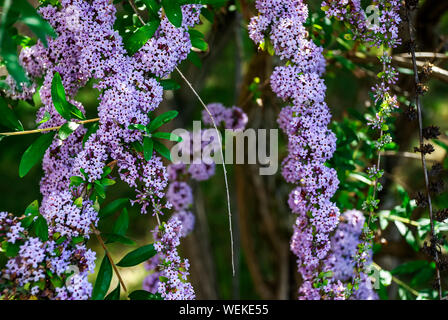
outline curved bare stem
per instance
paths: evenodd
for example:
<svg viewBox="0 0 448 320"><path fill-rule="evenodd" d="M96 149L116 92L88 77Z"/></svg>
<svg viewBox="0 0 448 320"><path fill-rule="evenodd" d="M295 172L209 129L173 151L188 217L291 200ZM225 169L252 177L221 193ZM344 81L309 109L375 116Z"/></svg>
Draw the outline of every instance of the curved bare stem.
<svg viewBox="0 0 448 320"><path fill-rule="evenodd" d="M0 136L12 136L39 133L51 131L58 130L63 126L54 126L56 127L52 127L40 129L21 131L0 133ZM93 118L95 119L90 119L77 122L75 123L81 124L85 124L95 122L97 122L101 119L97 118Z"/></svg>

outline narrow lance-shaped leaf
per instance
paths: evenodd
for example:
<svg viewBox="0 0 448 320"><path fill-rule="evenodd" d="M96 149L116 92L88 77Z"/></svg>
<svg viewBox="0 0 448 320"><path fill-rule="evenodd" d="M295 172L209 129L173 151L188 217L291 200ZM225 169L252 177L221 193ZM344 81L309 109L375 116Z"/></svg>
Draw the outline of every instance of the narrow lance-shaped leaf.
<svg viewBox="0 0 448 320"><path fill-rule="evenodd" d="M163 299L159 293L155 294L149 292L144 290L136 290L131 293L128 296L130 300L163 300Z"/></svg>
<svg viewBox="0 0 448 320"><path fill-rule="evenodd" d="M4 98L0 96L0 123L5 126L14 130L19 131L23 131L24 129L21 123L17 118L14 113L8 106L7 102Z"/></svg>
<svg viewBox="0 0 448 320"><path fill-rule="evenodd" d="M68 138L80 125L79 123L68 121L70 122L67 122L63 125L61 127L58 132L58 135L61 140L64 140Z"/></svg>
<svg viewBox="0 0 448 320"><path fill-rule="evenodd" d="M148 132L148 130L145 125L139 124L132 124L127 127L130 129L131 129L143 131Z"/></svg>
<svg viewBox="0 0 448 320"><path fill-rule="evenodd" d="M107 239L106 244L113 243L117 242L126 245L135 246L136 244L137 243L133 240L125 236L116 234L109 233L105 233L104 235L106 238Z"/></svg>
<svg viewBox="0 0 448 320"><path fill-rule="evenodd" d="M56 72L53 77L52 81L51 90L51 94L53 103L56 110L63 118L69 121L74 117L84 120L85 118L81 111L78 108L67 101L65 91L60 74Z"/></svg>
<svg viewBox="0 0 448 320"><path fill-rule="evenodd" d="M179 0L162 0L161 4L169 21L177 28L180 28L182 25L182 12L181 7L178 1Z"/></svg>
<svg viewBox="0 0 448 320"><path fill-rule="evenodd" d="M43 216L39 214L33 225L33 230L36 234L38 238L42 241L47 241L48 239L48 225L46 220Z"/></svg>
<svg viewBox="0 0 448 320"><path fill-rule="evenodd" d="M122 212L115 222L113 229L113 233L119 235L123 236L125 235L129 225L129 216L128 212L126 208L124 208Z"/></svg>
<svg viewBox="0 0 448 320"><path fill-rule="evenodd" d="M21 83L29 83L29 80L26 75L24 70L20 64L17 52L17 46L13 39L14 34L12 32L13 28L12 27L17 20L19 16L16 12L13 11L11 4L12 4L12 0L4 0L2 4L2 14L0 24L0 47L1 55L6 67L9 74L13 77L16 82L19 89L21 89Z"/></svg>
<svg viewBox="0 0 448 320"><path fill-rule="evenodd" d="M129 202L130 201L126 198L120 198L111 202L107 205L104 208L100 209L99 216L101 218L105 218L113 214L119 210L125 207Z"/></svg>
<svg viewBox="0 0 448 320"><path fill-rule="evenodd" d="M157 1L158 0L142 0L148 10L149 13L152 18L158 18L158 14L161 6L160 5Z"/></svg>
<svg viewBox="0 0 448 320"><path fill-rule="evenodd" d="M106 296L105 300L120 300L120 283L118 283L117 287L111 292Z"/></svg>
<svg viewBox="0 0 448 320"><path fill-rule="evenodd" d="M22 227L27 228L33 223L35 218L39 213L39 205L37 200L34 200L25 210L25 214L24 212L25 217L21 222Z"/></svg>
<svg viewBox="0 0 448 320"><path fill-rule="evenodd" d="M135 54L141 47L147 43L150 38L154 35L158 28L160 24L160 20L158 18L148 22L147 24L139 28L125 40L125 47L127 51L131 56Z"/></svg>
<svg viewBox="0 0 448 320"><path fill-rule="evenodd" d="M158 141L154 141L154 147L157 152L161 155L167 159L171 161L171 154L169 149L164 145Z"/></svg>
<svg viewBox="0 0 448 320"><path fill-rule="evenodd" d="M154 144L152 139L148 137L144 137L143 143L144 157L146 161L149 161L152 157L154 148Z"/></svg>
<svg viewBox="0 0 448 320"><path fill-rule="evenodd" d="M14 4L13 9L20 13L20 20L29 27L32 31L42 42L47 47L47 36L54 37L58 36L54 30L48 22L42 18L33 6L26 0L14 0Z"/></svg>
<svg viewBox="0 0 448 320"><path fill-rule="evenodd" d="M112 267L108 257L105 255L102 261L96 280L92 293L92 300L103 300L109 288L112 277Z"/></svg>
<svg viewBox="0 0 448 320"><path fill-rule="evenodd" d="M50 146L53 140L55 133L42 134L31 146L27 148L22 157L19 167L19 176L24 177L34 165L40 161L48 147Z"/></svg>
<svg viewBox="0 0 448 320"><path fill-rule="evenodd" d="M175 81L172 79L164 79L159 81L164 90L177 90L181 88L180 84L179 84Z"/></svg>
<svg viewBox="0 0 448 320"><path fill-rule="evenodd" d="M160 127L165 124L177 117L178 113L178 112L174 110L163 113L150 122L148 129L149 132L152 132Z"/></svg>
<svg viewBox="0 0 448 320"><path fill-rule="evenodd" d="M155 138L165 139L170 141L177 142L181 142L182 140L183 139L179 136L175 134L166 132L157 132L152 135Z"/></svg>
<svg viewBox="0 0 448 320"><path fill-rule="evenodd" d="M96 192L98 195L99 196L104 199L106 197L105 188L99 181L95 181L94 186L94 188Z"/></svg>
<svg viewBox="0 0 448 320"><path fill-rule="evenodd" d="M151 258L157 254L157 252L154 248L154 244L150 244L145 246L144 246L137 249L129 253L124 257L117 263L117 266L124 267L131 267L139 264Z"/></svg>
<svg viewBox="0 0 448 320"><path fill-rule="evenodd" d="M202 51L207 51L208 49L208 45L206 41L204 39L204 35L200 32L196 30L192 29L193 30L189 30L190 37L193 49L194 48L196 48Z"/></svg>

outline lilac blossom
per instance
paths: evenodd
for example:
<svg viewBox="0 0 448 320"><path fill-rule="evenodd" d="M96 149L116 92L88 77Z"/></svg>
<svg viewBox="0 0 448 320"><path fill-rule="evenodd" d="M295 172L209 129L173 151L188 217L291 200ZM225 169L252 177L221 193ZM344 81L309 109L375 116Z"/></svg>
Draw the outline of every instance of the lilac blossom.
<svg viewBox="0 0 448 320"><path fill-rule="evenodd" d="M322 49L313 44L309 39L304 24L308 16L308 8L301 0L281 1L257 0L256 5L260 15L251 19L249 26L249 34L253 41L263 48L268 40L272 45L276 54L284 61L290 61L285 65L276 67L271 77L271 87L278 97L290 104L279 114L278 123L288 136L288 156L283 162L282 174L287 181L297 185L290 195L288 203L297 217L290 246L292 251L297 257L298 268L304 281L299 291L299 299L320 299L324 298L343 299L345 288L342 282L331 278L324 282L319 278L322 263L326 259L331 249L330 240L331 233L336 229L340 213L337 207L330 200L337 189L339 183L335 170L326 166L325 162L331 158L336 148L336 137L327 127L330 120L330 114L324 101L326 88L321 76L325 69L325 60L322 54Z"/></svg>

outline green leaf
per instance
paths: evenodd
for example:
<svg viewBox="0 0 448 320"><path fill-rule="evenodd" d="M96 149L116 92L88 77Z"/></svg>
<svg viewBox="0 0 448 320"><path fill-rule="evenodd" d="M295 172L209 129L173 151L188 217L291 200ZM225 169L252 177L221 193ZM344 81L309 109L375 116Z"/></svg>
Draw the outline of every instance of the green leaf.
<svg viewBox="0 0 448 320"><path fill-rule="evenodd" d="M129 129L133 129L142 131L147 132L148 132L148 131L147 127L141 124L132 124L128 126Z"/></svg>
<svg viewBox="0 0 448 320"><path fill-rule="evenodd" d="M14 34L13 33L14 30L13 25L19 17L19 15L14 9L11 5L13 0L5 0L1 2L3 3L2 11L2 15L0 25L0 48L2 59L6 67L9 74L13 77L16 82L19 89L21 89L21 83L30 83L26 75L24 70L20 64L17 52L17 46L13 38Z"/></svg>
<svg viewBox="0 0 448 320"><path fill-rule="evenodd" d="M25 217L21 222L22 227L27 228L29 228L33 223L36 216L39 215L39 205L37 200L34 200L25 210L25 214L24 212Z"/></svg>
<svg viewBox="0 0 448 320"><path fill-rule="evenodd" d="M154 244L150 244L145 246L144 246L137 249L129 253L124 257L117 263L117 266L124 267L131 267L139 264L151 258L157 254L157 252L154 248Z"/></svg>
<svg viewBox="0 0 448 320"><path fill-rule="evenodd" d="M202 51L207 51L208 49L208 45L206 41L204 39L204 35L200 32L196 30L192 29L193 30L189 30L190 37L191 43L193 48L196 48Z"/></svg>
<svg viewBox="0 0 448 320"><path fill-rule="evenodd" d="M20 13L20 20L29 27L32 31L42 42L47 47L47 36L55 38L57 35L49 23L41 17L33 6L29 4L27 0L14 0L14 4L13 9Z"/></svg>
<svg viewBox="0 0 448 320"><path fill-rule="evenodd" d="M82 184L83 182L84 184L84 179L82 177L78 176L72 176L71 178L70 176L70 181L71 181L70 185L78 186Z"/></svg>
<svg viewBox="0 0 448 320"><path fill-rule="evenodd" d="M31 146L30 145L24 153L21 159L19 167L19 176L24 177L35 164L39 162L42 158L44 154L47 149L52 143L55 133L42 134Z"/></svg>
<svg viewBox="0 0 448 320"><path fill-rule="evenodd" d="M111 292L106 296L104 300L120 300L120 283L118 283L117 287Z"/></svg>
<svg viewBox="0 0 448 320"><path fill-rule="evenodd" d="M13 110L9 108L7 103L5 99L4 98L0 96L0 123L5 126L14 130L19 131L23 131L24 129L21 123L17 118L14 113Z"/></svg>
<svg viewBox="0 0 448 320"><path fill-rule="evenodd" d="M79 123L69 121L62 125L58 132L58 135L61 140L64 140L68 138L80 125Z"/></svg>
<svg viewBox="0 0 448 320"><path fill-rule="evenodd" d="M201 68L202 66L202 62L198 54L194 51L190 51L189 55L187 57L188 60L193 63L196 67Z"/></svg>
<svg viewBox="0 0 448 320"><path fill-rule="evenodd" d="M98 195L99 196L104 199L105 199L106 195L104 186L98 181L95 181L94 186L94 188Z"/></svg>
<svg viewBox="0 0 448 320"><path fill-rule="evenodd" d="M429 262L424 260L415 260L417 261L412 261L405 263L402 264L391 271L392 274L407 274L414 273L421 270L421 269L429 267Z"/></svg>
<svg viewBox="0 0 448 320"><path fill-rule="evenodd" d="M158 141L154 141L154 147L157 152L164 157L170 161L171 161L171 154L169 149L164 145Z"/></svg>
<svg viewBox="0 0 448 320"><path fill-rule="evenodd" d="M116 234L108 233L103 234L105 235L106 239L107 239L106 244L113 243L117 242L122 244L127 245L135 246L136 244L137 243L133 240L125 236Z"/></svg>
<svg viewBox="0 0 448 320"><path fill-rule="evenodd" d="M177 90L181 88L180 84L179 84L175 81L171 79L163 79L165 80L160 80L160 83L164 90Z"/></svg>
<svg viewBox="0 0 448 320"><path fill-rule="evenodd" d="M113 233L119 235L123 236L125 235L129 225L129 216L128 212L126 208L124 208L122 212L115 222L114 226L113 227Z"/></svg>
<svg viewBox="0 0 448 320"><path fill-rule="evenodd" d="M112 277L112 267L108 257L105 255L102 261L96 280L92 293L92 300L103 300L109 288Z"/></svg>
<svg viewBox="0 0 448 320"><path fill-rule="evenodd" d="M41 121L39 121L38 125L39 123L39 125L44 123L51 119L51 114L47 111L45 111L44 115Z"/></svg>
<svg viewBox="0 0 448 320"><path fill-rule="evenodd" d="M60 74L56 72L53 77L52 81L51 90L51 94L53 103L56 110L63 118L69 121L74 117L79 119L84 120L85 118L81 111L75 106L67 101L65 91Z"/></svg>
<svg viewBox="0 0 448 320"><path fill-rule="evenodd" d="M98 122L96 122L92 124L87 131L83 139L83 147L91 135L97 131L99 127L99 126Z"/></svg>
<svg viewBox="0 0 448 320"><path fill-rule="evenodd" d="M148 137L144 137L143 143L144 157L146 161L148 161L152 158L154 147L154 143L152 139Z"/></svg>
<svg viewBox="0 0 448 320"><path fill-rule="evenodd" d="M112 171L112 168L108 166L107 166L103 168L103 173L101 175L102 178L104 178L108 176ZM102 182L103 184L103 181Z"/></svg>
<svg viewBox="0 0 448 320"><path fill-rule="evenodd" d="M62 287L64 283L62 279L57 275L53 275L50 279L50 280L52 284L55 288L60 288Z"/></svg>
<svg viewBox="0 0 448 320"><path fill-rule="evenodd" d="M2 242L2 248L4 251L6 256L11 258L17 256L18 253L20 249L20 244L17 242L13 244L4 240L6 241Z"/></svg>
<svg viewBox="0 0 448 320"><path fill-rule="evenodd" d="M149 132L152 132L160 127L165 124L177 117L178 113L178 111L173 110L164 113L160 115L150 122L148 129Z"/></svg>
<svg viewBox="0 0 448 320"><path fill-rule="evenodd" d="M147 43L150 38L154 35L158 28L160 24L160 19L150 21L145 25L139 28L131 35L125 40L124 44L127 51L131 56L135 54L141 47Z"/></svg>
<svg viewBox="0 0 448 320"><path fill-rule="evenodd" d="M152 19L154 19L158 18L158 14L160 9L160 4L156 1L158 0L142 0L148 10L149 14L150 14Z"/></svg>
<svg viewBox="0 0 448 320"><path fill-rule="evenodd" d="M99 213L99 217L102 219L106 218L125 207L129 202L130 201L126 198L120 198L111 202L103 208L100 209Z"/></svg>
<svg viewBox="0 0 448 320"><path fill-rule="evenodd" d="M104 186L110 186L116 184L116 181L112 179L107 178L103 178L101 181L101 184Z"/></svg>
<svg viewBox="0 0 448 320"><path fill-rule="evenodd" d="M38 218L35 221L33 225L33 230L36 234L38 238L42 241L47 241L48 239L48 227L46 219L41 215L39 214Z"/></svg>
<svg viewBox="0 0 448 320"><path fill-rule="evenodd" d="M77 237L73 237L71 243L73 245L75 245L83 242L85 238L83 236L79 236Z"/></svg>
<svg viewBox="0 0 448 320"><path fill-rule="evenodd" d="M38 200L34 200L30 205L28 205L24 212L25 216L32 215L34 216L35 215L39 214L39 207Z"/></svg>
<svg viewBox="0 0 448 320"><path fill-rule="evenodd" d="M162 0L161 3L164 10L168 19L176 28L180 28L182 25L182 14L181 7L177 0Z"/></svg>
<svg viewBox="0 0 448 320"><path fill-rule="evenodd" d="M165 139L170 141L177 142L182 142L182 138L179 136L172 133L164 132L157 132L152 135L155 138Z"/></svg>
<svg viewBox="0 0 448 320"><path fill-rule="evenodd" d="M161 294L153 294L147 291L143 290L136 290L129 294L129 296L128 296L130 300L163 300L163 298L159 295Z"/></svg>
<svg viewBox="0 0 448 320"><path fill-rule="evenodd" d="M19 89L20 89L22 83L28 84L29 80L26 75L24 70L21 65L17 53L17 47L14 42L12 38L12 34L9 32L5 32L1 46L1 55L2 57L8 72L14 79Z"/></svg>

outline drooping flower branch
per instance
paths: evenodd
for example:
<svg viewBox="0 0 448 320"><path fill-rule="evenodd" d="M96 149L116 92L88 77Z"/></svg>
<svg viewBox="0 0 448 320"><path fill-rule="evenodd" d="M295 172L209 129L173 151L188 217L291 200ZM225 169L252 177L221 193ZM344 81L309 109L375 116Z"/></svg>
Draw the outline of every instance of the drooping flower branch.
<svg viewBox="0 0 448 320"><path fill-rule="evenodd" d="M188 136L183 136L183 143L190 149L189 154L189 165L183 162L170 164L167 168L169 184L166 196L169 202L172 204L174 212L167 223L178 226L181 238L187 236L193 231L195 223L195 217L192 211L193 199L193 191L188 182L194 180L199 182L210 179L215 173L215 169L216 165L213 159L206 159L203 150L213 142L214 135L209 135L203 130L200 135L201 143L195 144L193 141L194 137L194 133L189 133ZM212 114L217 124L222 126L227 129L240 130L244 129L247 123L247 116L239 107L226 108L220 103L212 103L206 106ZM154 294L159 293L163 296L165 295L165 286L160 287L161 277L164 279L164 269L163 259L160 253L148 260L145 265L146 269L153 272L146 277L143 283L143 289ZM202 114L202 122L209 127L213 125L207 112L204 110ZM201 150L194 150L196 145ZM160 228L158 228L154 232L156 235ZM176 296L168 296L172 298Z"/></svg>
<svg viewBox="0 0 448 320"><path fill-rule="evenodd" d="M98 221L96 198L105 196L104 186L113 184L107 164L115 163L121 179L137 190L137 200L143 208L152 207L154 214L161 214L163 208L170 208L171 204L164 199L169 177L160 158L154 153L148 162L140 150L145 133L134 129L136 125L147 126L150 122L149 113L156 109L162 100L163 90L154 75L165 76L172 72L178 63L186 58L192 47L187 30L198 22L202 5L186 5L182 7L183 19L181 28L174 27L160 11L161 22L154 36L133 56L128 56L121 35L114 30L115 8L108 0L85 1L81 0L62 0L58 6L47 5L40 8L39 13L53 26L59 37L49 40L46 48L41 42L21 52L21 61L31 78L45 77L39 93L43 104L37 115L37 122L40 129L67 125L73 130L63 137L60 132L47 151L43 159L44 176L41 182L41 189L44 199L40 210L49 225L50 238L63 237L63 244L67 245L80 236L80 246L87 239ZM96 130L86 130L76 122L77 117L83 119L84 107L72 97L91 79L97 80L94 86L100 91L98 111L99 124ZM70 290L57 290L58 298L70 298ZM61 256L69 260L74 253L61 247ZM85 293L81 298L88 298L91 294L91 286L84 285ZM62 102L71 113L66 114L58 107ZM65 93L54 89L59 77L62 89ZM80 274L82 281L87 282L87 272ZM64 264L59 272L66 272ZM15 98L23 98L23 94Z"/></svg>
<svg viewBox="0 0 448 320"><path fill-rule="evenodd" d="M388 122L393 113L399 106L397 97L391 89L396 83L398 79L398 73L392 65L391 50L401 44L399 33L401 1L397 0L378 0L371 3L375 7L373 20L370 21L361 7L361 1L354 0L334 1L322 1L322 8L326 13L327 17L335 17L339 20L348 22L352 28L355 38L371 46L381 50L382 54L379 58L383 69L378 75L380 80L372 89L372 93L375 110L375 115L369 119L368 124L371 128L379 131L379 139L374 143L378 154L376 164L366 170L373 183L373 187L363 205L363 210L367 212L369 216L361 236L364 241L359 244L357 253L355 258L358 277L354 277L352 284L347 287L346 297L353 295L353 290L359 287L361 279L366 271L368 260L365 259L366 253L370 250L373 237L373 233L370 226L371 222L376 220L375 213L379 206L378 192L382 190L382 186L379 181L383 175L381 167L381 157L380 153L386 145L392 142Z"/></svg>
<svg viewBox="0 0 448 320"><path fill-rule="evenodd" d="M288 157L284 160L282 173L286 181L298 185L290 194L289 201L290 207L297 217L291 242L291 249L297 257L298 268L303 278L303 283L299 291L299 299L343 298L344 287L341 282L331 277L324 277L322 265L331 249L330 238L338 223L339 210L330 200L338 186L338 179L335 170L326 166L325 162L332 157L336 144L335 135L327 128L331 117L325 101L326 88L321 77L325 70L325 60L322 54L322 49L309 40L307 31L304 25L308 16L308 7L301 0L285 1L276 1L258 0L255 5L260 14L250 20L249 33L252 40L260 46L268 48L271 44L276 54L288 64L276 67L271 77L271 87L278 97L292 105L282 109L278 119L280 127L288 135Z"/></svg>
<svg viewBox="0 0 448 320"><path fill-rule="evenodd" d="M362 212L355 210L350 210L343 213L340 217L340 222L334 234L331 239L331 252L326 260L326 270L331 273L337 279L347 285L353 283L355 278L360 277L358 281L358 287L349 298L357 300L376 300L378 297L372 285L371 281L367 272L359 272L356 265L361 258L367 266L372 265L372 251L370 247L360 253L364 256L356 258L359 253L359 246L363 245L363 240L362 235L365 222L365 218Z"/></svg>

